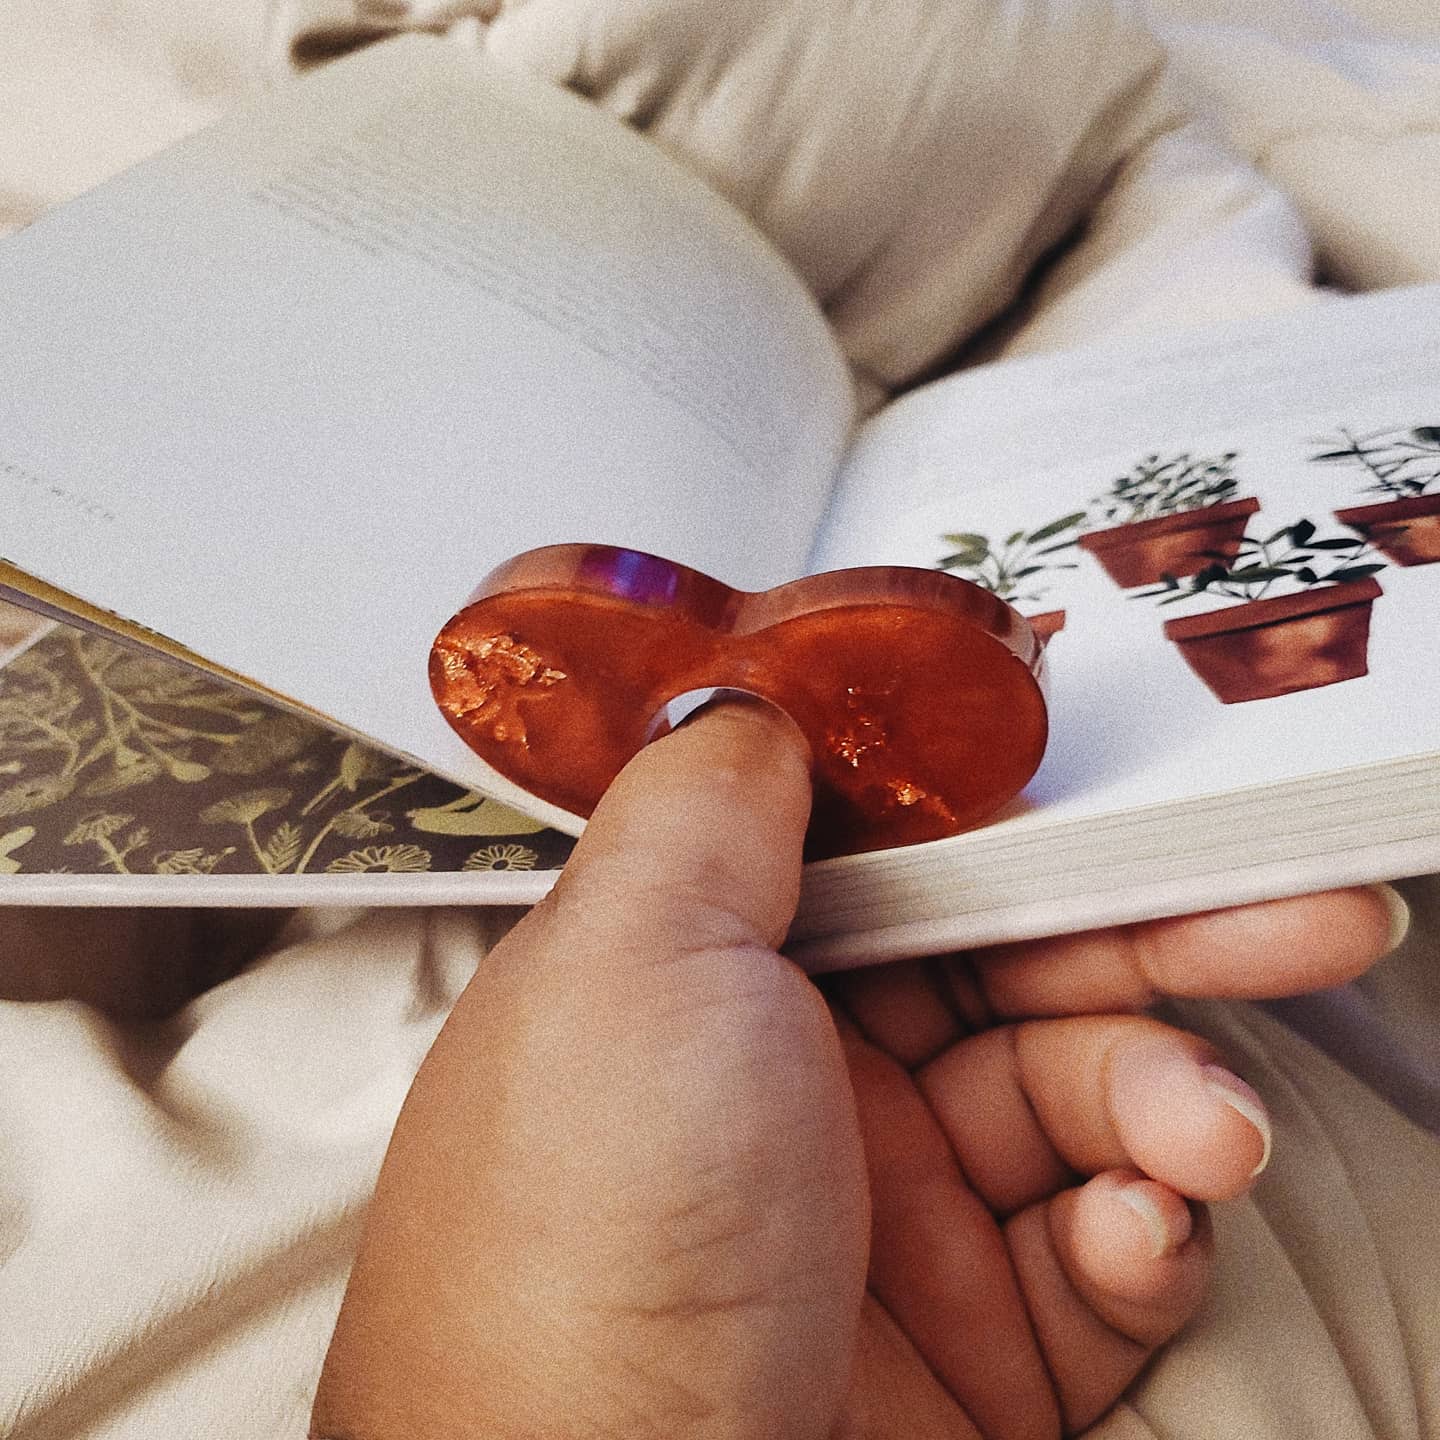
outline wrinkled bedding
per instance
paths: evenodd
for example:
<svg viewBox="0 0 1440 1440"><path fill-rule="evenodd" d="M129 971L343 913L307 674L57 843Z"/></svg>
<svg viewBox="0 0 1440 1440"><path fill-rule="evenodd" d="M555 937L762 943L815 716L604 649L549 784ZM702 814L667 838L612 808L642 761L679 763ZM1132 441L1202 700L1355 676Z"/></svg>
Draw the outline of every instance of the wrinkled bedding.
<svg viewBox="0 0 1440 1440"><path fill-rule="evenodd" d="M891 0L494 0L488 4L362 0L0 0L0 231L11 229L214 117L251 89L285 83L352 45L420 24L579 91L637 124L754 215L820 297L870 403L939 367L1319 303L1330 293L1440 279L1440 23L1427 0L1268 4L1262 28L1243 0ZM0 1047L0 1433L26 1440L301 1437L364 1204L409 1079L461 987L512 917L503 912L314 912L274 920L0 913L0 995ZM1217 1039L1269 1101L1280 1141L1255 1198L1220 1211L1221 1270L1214 1300L1101 1429L1109 1437L1440 1435L1440 953L1440 881L1407 885L1417 922L1406 947L1357 987L1279 1006L1186 1005L1180 1021Z"/></svg>

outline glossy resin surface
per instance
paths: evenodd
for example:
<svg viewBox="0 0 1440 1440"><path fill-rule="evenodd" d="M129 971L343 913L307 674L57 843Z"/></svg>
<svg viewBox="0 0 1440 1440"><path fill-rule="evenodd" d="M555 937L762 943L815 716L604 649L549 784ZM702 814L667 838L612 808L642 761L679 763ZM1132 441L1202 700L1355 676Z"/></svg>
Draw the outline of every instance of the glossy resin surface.
<svg viewBox="0 0 1440 1440"><path fill-rule="evenodd" d="M647 741L666 729L668 702L695 690L721 686L751 692L785 709L806 735L813 755L814 809L806 851L812 858L914 843L957 833L988 819L1023 787L1040 763L1047 735L1042 646L1023 617L987 591L943 572L897 567L872 567L821 574L761 592L742 592L688 567L649 554L607 546L563 545L527 552L497 569L437 636L430 660L431 690L450 724L488 765L539 798L586 817L620 769Z"/></svg>

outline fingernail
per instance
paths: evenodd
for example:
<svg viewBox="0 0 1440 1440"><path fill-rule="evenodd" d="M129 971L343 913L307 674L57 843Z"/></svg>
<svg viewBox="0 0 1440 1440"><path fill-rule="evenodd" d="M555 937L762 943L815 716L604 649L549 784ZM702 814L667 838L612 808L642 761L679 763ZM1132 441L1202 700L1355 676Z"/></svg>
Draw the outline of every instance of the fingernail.
<svg viewBox="0 0 1440 1440"><path fill-rule="evenodd" d="M1389 920L1389 930L1384 954L1388 955L1400 947L1408 935L1412 919L1410 907L1403 895L1392 884L1378 883L1369 887L1381 900L1385 907Z"/></svg>
<svg viewBox="0 0 1440 1440"><path fill-rule="evenodd" d="M1203 1067L1206 1086L1213 1096L1229 1106L1252 1126L1260 1135L1263 1147L1260 1160L1251 1173L1250 1179L1257 1177L1269 1163L1272 1147L1272 1136L1269 1118L1263 1102L1257 1092L1239 1077L1221 1066L1210 1064Z"/></svg>
<svg viewBox="0 0 1440 1440"><path fill-rule="evenodd" d="M1122 1187L1117 1193L1119 1199L1143 1221L1150 1239L1152 1258L1159 1258L1180 1248L1190 1236L1192 1223L1188 1207L1181 1205L1169 1215L1160 1207L1146 1182L1135 1182Z"/></svg>
<svg viewBox="0 0 1440 1440"><path fill-rule="evenodd" d="M813 763L808 740L796 722L780 705L757 693L733 687L721 687L706 691L695 691L671 701L662 715L670 721L672 730L678 731L702 715L721 710L764 718L769 725L778 720L780 727L790 732L804 754L807 765Z"/></svg>

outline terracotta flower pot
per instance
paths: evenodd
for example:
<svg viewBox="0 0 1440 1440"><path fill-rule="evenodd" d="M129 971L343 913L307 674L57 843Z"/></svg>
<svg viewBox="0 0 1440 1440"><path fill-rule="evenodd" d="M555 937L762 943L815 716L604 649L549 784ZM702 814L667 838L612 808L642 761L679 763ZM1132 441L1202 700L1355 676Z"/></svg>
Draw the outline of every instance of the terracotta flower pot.
<svg viewBox="0 0 1440 1440"><path fill-rule="evenodd" d="M1249 497L1229 502L1083 534L1078 539L1078 546L1092 554L1116 583L1126 589L1160 581L1166 573L1176 577L1193 575L1220 557L1230 562L1237 556L1249 516L1259 510L1259 500Z"/></svg>
<svg viewBox="0 0 1440 1440"><path fill-rule="evenodd" d="M1440 493L1427 494L1334 511L1336 519L1361 534L1396 565L1406 566L1440 563Z"/></svg>
<svg viewBox="0 0 1440 1440"><path fill-rule="evenodd" d="M1066 610L1060 609L1027 616L1028 622L1043 646L1056 634L1065 628Z"/></svg>
<svg viewBox="0 0 1440 1440"><path fill-rule="evenodd" d="M1371 604L1383 591L1372 577L1168 621L1162 633L1176 644L1187 664L1224 704L1241 703L1329 685L1366 675Z"/></svg>

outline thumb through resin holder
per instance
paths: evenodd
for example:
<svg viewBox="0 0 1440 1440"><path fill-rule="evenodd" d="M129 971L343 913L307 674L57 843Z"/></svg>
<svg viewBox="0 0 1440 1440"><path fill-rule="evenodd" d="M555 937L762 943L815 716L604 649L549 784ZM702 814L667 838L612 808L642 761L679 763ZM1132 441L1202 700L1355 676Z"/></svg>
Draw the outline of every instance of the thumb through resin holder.
<svg viewBox="0 0 1440 1440"><path fill-rule="evenodd" d="M665 728L668 702L692 691L720 687L749 691L786 711L808 739L813 758L814 809L806 848L810 858L909 844L954 834L988 819L1023 787L1039 765L1047 735L1042 646L1026 620L994 595L949 573L902 567L870 567L824 573L756 593L739 591L694 569L645 553L608 546L569 544L529 551L498 567L434 641L430 661L431 691L449 723L487 764L524 790L577 816L587 816L626 762Z"/></svg>

